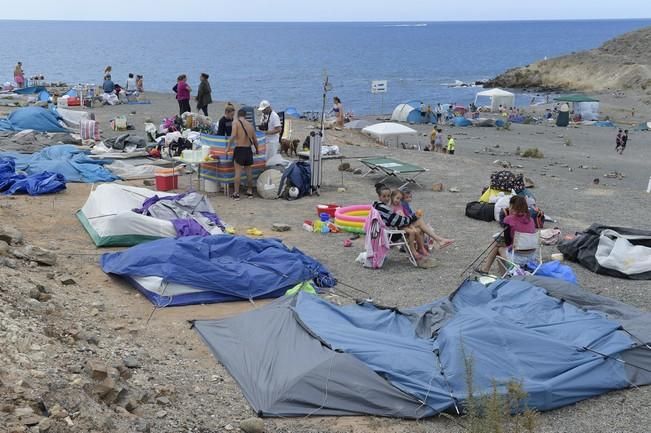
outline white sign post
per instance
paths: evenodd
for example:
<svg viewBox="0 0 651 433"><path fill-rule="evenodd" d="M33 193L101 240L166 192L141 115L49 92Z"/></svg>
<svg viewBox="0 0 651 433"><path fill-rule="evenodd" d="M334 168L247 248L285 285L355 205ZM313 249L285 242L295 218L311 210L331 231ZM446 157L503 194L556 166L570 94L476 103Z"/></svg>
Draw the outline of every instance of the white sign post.
<svg viewBox="0 0 651 433"><path fill-rule="evenodd" d="M388 82L387 80L373 80L371 83L371 93L374 94L381 94L381 98L380 115L384 114L383 113L383 101L384 93L386 93L387 92Z"/></svg>

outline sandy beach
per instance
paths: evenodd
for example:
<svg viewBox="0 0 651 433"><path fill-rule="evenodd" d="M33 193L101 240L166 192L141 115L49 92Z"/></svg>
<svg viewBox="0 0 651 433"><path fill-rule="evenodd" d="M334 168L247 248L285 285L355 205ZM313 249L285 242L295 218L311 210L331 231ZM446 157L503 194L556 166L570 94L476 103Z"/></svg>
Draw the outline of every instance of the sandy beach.
<svg viewBox="0 0 651 433"><path fill-rule="evenodd" d="M117 249L97 250L74 214L84 203L93 185L70 183L63 193L38 197L16 196L0 198L0 218L3 225L11 224L22 232L27 243L55 251L59 262L50 268L21 265L15 269L0 266L0 329L10 347L0 355L0 386L23 378L30 387L7 386L0 393L0 418L9 420L14 409L39 399L65 406L77 431L121 432L198 432L237 431L240 420L256 416L233 379L190 327L187 320L224 317L264 305L265 301L168 308L152 313L152 305L126 283L106 277L97 264L99 254ZM363 269L354 259L364 249L363 238L353 241L353 248L342 247L349 234L312 234L301 229L304 220L316 218L315 206L320 203L365 204L375 199L374 182L380 178L337 171L339 161L325 162L322 194L294 201L253 199L235 202L219 192L208 195L221 219L235 226L240 235L253 226L296 247L325 264L341 282L363 289L380 305L403 307L418 305L452 293L463 280L462 271L489 243L499 224L473 220L464 216L465 204L477 199L503 160L534 181L537 203L566 235L597 223L650 230L651 196L645 192L651 171L651 132L634 131L632 125L651 119L651 111L632 92L621 97L601 93L602 112L632 131L623 156L614 152L616 129L587 126L561 128L546 124L534 125L512 124L511 129L443 127L443 133L456 137L455 156L380 145L356 130L327 130L326 143L338 145L353 169L363 167L356 158L383 154L430 170L419 178L424 188L414 190L414 207L424 210L426 220L442 235L455 239L453 246L433 254L437 267L416 270L401 253L392 252L382 270ZM649 431L651 387L643 387L614 392L540 415L538 433L643 433ZM264 419L267 432L462 432L458 424L443 417L416 421L366 417ZM100 359L109 364L118 363L127 356L139 361L127 382L130 390L149 395L134 413L108 407L92 399L86 391L84 367L89 360ZM100 106L93 110L106 138L119 134L107 128L113 117L124 114L142 137L145 118L157 122L178 112L173 94L148 94L151 105ZM651 311L651 288L648 281L623 280L595 274L570 262L582 288ZM25 301L31 288L41 283L53 297L46 303ZM315 124L298 119L294 124L294 136L302 140ZM544 155L543 159L521 158L515 151L537 147ZM422 145L426 143L432 126L416 125ZM271 232L272 223L288 223L292 230L282 233ZM351 302L343 290L327 297L341 303ZM223 102L209 106L215 121L222 114ZM190 175L181 177L180 191L189 186ZM60 276L70 276L77 284L62 285ZM624 174L620 180L603 176L612 172ZM434 183L445 185L441 193L431 190ZM544 256L557 252L555 247L544 247ZM49 432L68 431L56 424ZM125 182L130 185L143 186L143 180ZM41 359L33 356L36 351L44 354ZM630 107L638 108L631 118Z"/></svg>

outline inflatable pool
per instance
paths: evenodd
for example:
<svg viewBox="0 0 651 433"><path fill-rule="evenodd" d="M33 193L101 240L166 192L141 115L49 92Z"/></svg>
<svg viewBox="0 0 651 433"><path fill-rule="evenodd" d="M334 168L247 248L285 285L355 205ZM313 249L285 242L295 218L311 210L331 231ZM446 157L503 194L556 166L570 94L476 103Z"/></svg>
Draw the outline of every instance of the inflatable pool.
<svg viewBox="0 0 651 433"><path fill-rule="evenodd" d="M371 205L353 205L338 208L335 212L335 224L340 230L353 233L364 234L364 225L370 211Z"/></svg>

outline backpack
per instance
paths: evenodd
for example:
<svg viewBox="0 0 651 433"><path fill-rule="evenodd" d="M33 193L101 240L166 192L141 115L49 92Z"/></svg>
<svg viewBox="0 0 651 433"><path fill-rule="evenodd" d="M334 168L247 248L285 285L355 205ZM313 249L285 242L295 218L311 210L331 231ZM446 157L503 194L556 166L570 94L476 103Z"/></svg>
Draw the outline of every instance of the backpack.
<svg viewBox="0 0 651 433"><path fill-rule="evenodd" d="M513 190L517 193L525 189L524 180L524 176L521 174L516 175L510 171L506 170L491 173L491 179L490 186L493 188L504 191L509 191Z"/></svg>
<svg viewBox="0 0 651 433"><path fill-rule="evenodd" d="M282 175L278 191L278 196L290 200L296 199L289 196L289 189L293 186L298 187L299 193L298 198L311 194L311 168L309 163L304 161L296 161L289 165Z"/></svg>
<svg viewBox="0 0 651 433"><path fill-rule="evenodd" d="M471 218L484 221L494 221L494 211L495 203L482 203L477 201L473 201L466 204L465 215Z"/></svg>

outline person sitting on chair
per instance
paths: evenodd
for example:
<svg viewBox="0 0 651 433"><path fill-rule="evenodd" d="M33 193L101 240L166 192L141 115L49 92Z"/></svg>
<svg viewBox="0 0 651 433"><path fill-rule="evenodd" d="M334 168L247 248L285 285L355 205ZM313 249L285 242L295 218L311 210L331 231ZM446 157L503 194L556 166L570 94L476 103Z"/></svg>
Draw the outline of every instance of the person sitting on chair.
<svg viewBox="0 0 651 433"><path fill-rule="evenodd" d="M391 189L383 183L379 183L375 185L379 201L375 201L372 206L377 210L387 228L403 230L407 226L412 226L418 229L432 238L439 249L446 247L452 244L454 240L441 237L436 234L431 227L424 223L417 215L405 216L400 215L394 212L391 207Z"/></svg>
<svg viewBox="0 0 651 433"><path fill-rule="evenodd" d="M534 221L531 217L526 199L523 196L513 195L509 202L509 210L508 214L501 223L504 228L503 235L498 238L486 257L484 265L479 271L483 273L489 273L497 255L506 258L510 247L512 248L516 232L525 233L536 233L536 229Z"/></svg>
<svg viewBox="0 0 651 433"><path fill-rule="evenodd" d="M406 226L404 230L408 236L409 244L417 261L429 255L429 251L425 248L424 239L422 232L416 228L411 226ZM402 216L407 216L416 213L411 213L409 214L405 212L405 208L403 204L403 193L399 190L393 190L391 193L391 204L393 212Z"/></svg>

